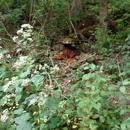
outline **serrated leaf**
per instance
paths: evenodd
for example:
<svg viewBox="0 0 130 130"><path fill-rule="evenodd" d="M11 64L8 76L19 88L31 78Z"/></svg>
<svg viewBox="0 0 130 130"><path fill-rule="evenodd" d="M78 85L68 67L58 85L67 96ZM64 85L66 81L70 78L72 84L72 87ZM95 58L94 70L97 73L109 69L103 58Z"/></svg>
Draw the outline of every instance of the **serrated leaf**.
<svg viewBox="0 0 130 130"><path fill-rule="evenodd" d="M42 80L43 82L44 76L36 75L32 77L31 80L35 85L37 88L38 86L38 85Z"/></svg>
<svg viewBox="0 0 130 130"><path fill-rule="evenodd" d="M122 86L124 87L120 87L120 91L124 94L126 93L126 87Z"/></svg>

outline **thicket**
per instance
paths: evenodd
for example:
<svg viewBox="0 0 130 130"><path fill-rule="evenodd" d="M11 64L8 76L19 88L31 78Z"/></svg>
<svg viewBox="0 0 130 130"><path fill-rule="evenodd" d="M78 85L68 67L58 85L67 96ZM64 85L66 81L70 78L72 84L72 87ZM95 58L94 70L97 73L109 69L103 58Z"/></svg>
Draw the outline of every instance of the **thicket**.
<svg viewBox="0 0 130 130"><path fill-rule="evenodd" d="M0 130L69 130L73 129L82 130L130 130L130 58L130 26L129 22L130 18L130 12L129 10L130 4L129 0L122 0L118 1L114 0L109 0L108 21L115 21L117 23L113 25L114 28L109 28L105 40L100 40L103 34L100 28L96 28L91 34L88 41L80 42L77 44L89 44L89 47L93 52L101 55L101 60L99 64L85 62L75 68L77 62L69 66L53 60L53 55L51 51L51 45L52 41L69 34L69 33L73 33L71 22L78 22L88 17L92 17L96 22L99 21L99 1L95 0L91 1L83 0L83 6L84 10L83 14L70 17L69 13L70 6L68 1L64 0L16 0L1 0L0 3L0 80ZM93 44L89 43L90 39Z"/></svg>

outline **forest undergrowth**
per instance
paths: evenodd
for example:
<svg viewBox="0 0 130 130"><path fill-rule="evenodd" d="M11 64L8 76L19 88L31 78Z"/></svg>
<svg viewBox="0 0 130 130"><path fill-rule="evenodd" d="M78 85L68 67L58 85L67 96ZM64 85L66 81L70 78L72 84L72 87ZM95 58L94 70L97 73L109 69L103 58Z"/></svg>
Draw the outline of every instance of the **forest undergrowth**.
<svg viewBox="0 0 130 130"><path fill-rule="evenodd" d="M92 3L84 0L83 3L88 2L88 4L83 6L89 13L85 18L84 13L82 17L76 16L71 19L68 16L68 2L64 1L62 5L56 0L55 4L50 0L48 1L39 1L42 3L30 3L34 6L27 6L36 8L27 8L22 2L15 4L2 1L2 14L0 14L0 78L0 130L83 130L130 130L130 32L130 26L128 21L130 16L127 7L129 7L129 2L127 1L121 5L116 1L112 1L110 2L108 11L109 15L108 29L106 33L101 30L97 21L99 20L98 14L99 12L98 2L93 1ZM22 10L17 7L22 6ZM4 13L6 9L8 13ZM122 13L118 13L119 10ZM124 7L126 8L124 12Z"/></svg>

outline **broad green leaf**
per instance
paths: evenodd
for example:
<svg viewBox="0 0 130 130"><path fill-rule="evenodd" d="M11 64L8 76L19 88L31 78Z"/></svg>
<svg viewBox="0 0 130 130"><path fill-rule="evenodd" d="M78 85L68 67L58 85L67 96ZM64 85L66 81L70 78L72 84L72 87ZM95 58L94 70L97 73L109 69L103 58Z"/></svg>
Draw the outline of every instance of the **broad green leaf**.
<svg viewBox="0 0 130 130"><path fill-rule="evenodd" d="M4 72L6 70L6 66L5 65L1 65L0 68L0 72Z"/></svg>
<svg viewBox="0 0 130 130"><path fill-rule="evenodd" d="M44 76L36 75L32 77L31 80L35 85L37 88L38 86L38 85L42 80L43 82Z"/></svg>
<svg viewBox="0 0 130 130"><path fill-rule="evenodd" d="M130 83L129 79L125 79L123 82L123 85L130 85Z"/></svg>
<svg viewBox="0 0 130 130"><path fill-rule="evenodd" d="M28 122L23 122L17 126L16 130L31 130L31 124Z"/></svg>
<svg viewBox="0 0 130 130"><path fill-rule="evenodd" d="M21 93L23 89L24 88L17 87L16 88L15 92L17 93Z"/></svg>
<svg viewBox="0 0 130 130"><path fill-rule="evenodd" d="M99 111L101 107L101 103L98 103L93 106L93 107Z"/></svg>
<svg viewBox="0 0 130 130"><path fill-rule="evenodd" d="M44 124L40 124L40 130L44 130Z"/></svg>
<svg viewBox="0 0 130 130"><path fill-rule="evenodd" d="M23 110L24 109L20 108L16 110L15 109L14 114L16 114L21 115L23 111Z"/></svg>
<svg viewBox="0 0 130 130"><path fill-rule="evenodd" d="M1 50L0 48L0 54L4 54L9 53L9 50Z"/></svg>
<svg viewBox="0 0 130 130"><path fill-rule="evenodd" d="M85 74L82 78L83 80L87 80L91 78L91 75L89 74Z"/></svg>
<svg viewBox="0 0 130 130"><path fill-rule="evenodd" d="M30 119L30 114L28 113L24 113L20 116L15 118L15 120L14 120L16 124L22 124L24 122L28 122L26 121Z"/></svg>
<svg viewBox="0 0 130 130"><path fill-rule="evenodd" d="M1 100L0 101L0 106L3 106L7 103L8 99L8 98L4 96L4 98L3 96Z"/></svg>
<svg viewBox="0 0 130 130"><path fill-rule="evenodd" d="M16 104L17 102L17 105L22 96L20 95L16 95L15 100Z"/></svg>
<svg viewBox="0 0 130 130"><path fill-rule="evenodd" d="M92 63L92 64L89 65L92 70L95 70L96 69L96 65Z"/></svg>
<svg viewBox="0 0 130 130"><path fill-rule="evenodd" d="M19 47L16 51L16 53L18 53L23 50L20 48Z"/></svg>
<svg viewBox="0 0 130 130"><path fill-rule="evenodd" d="M120 87L120 91L124 94L126 93L126 87L124 86L122 87Z"/></svg>
<svg viewBox="0 0 130 130"><path fill-rule="evenodd" d="M21 74L20 77L23 78L29 75L30 74L30 70L28 68L27 71Z"/></svg>
<svg viewBox="0 0 130 130"><path fill-rule="evenodd" d="M49 110L44 110L46 111L43 111L40 115L41 118L45 116L47 116L45 117L49 116L50 112Z"/></svg>
<svg viewBox="0 0 130 130"><path fill-rule="evenodd" d="M50 109L58 109L59 108L59 104L61 101L61 99L59 98L51 98L47 100L45 104L45 106L49 108Z"/></svg>
<svg viewBox="0 0 130 130"><path fill-rule="evenodd" d="M27 45L27 41L25 41L22 43L25 47Z"/></svg>
<svg viewBox="0 0 130 130"><path fill-rule="evenodd" d="M58 118L51 118L50 120L49 127L52 129L56 127L58 122Z"/></svg>

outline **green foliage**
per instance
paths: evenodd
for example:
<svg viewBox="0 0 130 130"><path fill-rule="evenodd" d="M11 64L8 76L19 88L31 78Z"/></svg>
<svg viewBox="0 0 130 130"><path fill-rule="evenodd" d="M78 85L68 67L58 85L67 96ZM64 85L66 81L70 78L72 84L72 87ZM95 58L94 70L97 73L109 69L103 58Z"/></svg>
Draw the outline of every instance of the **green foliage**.
<svg viewBox="0 0 130 130"><path fill-rule="evenodd" d="M44 58L40 65L39 58L43 55L42 53L34 52L29 53L29 55L23 55L21 50L21 53L13 64L10 62L6 62L8 59L7 54L10 52L7 50L1 50L1 65L0 70L2 73L0 80L1 84L0 89L0 96L1 98L0 103L1 111L0 120L5 123L0 125L1 129L31 130L32 129L38 130L59 129L73 129L86 130L84 129L96 130L100 129L101 130L126 130L130 128L130 123L128 118L124 116L129 110L129 106L127 106L125 102L126 98L123 94L128 95L129 91L128 87L130 83L129 78L125 78L123 81L119 81L116 85L113 81L112 83L112 77L110 75L104 74L104 70L103 66L98 66L92 63L86 63L82 65L76 70L73 73L74 79L69 82L65 88L61 88L60 83L62 72L57 65L46 64ZM21 29L16 32L20 35L14 37L13 39L18 45L22 45L28 49L33 50L34 46L30 46L31 43L29 41L32 36L32 34L24 36L27 32L33 33L29 30L34 28L28 24L23 24ZM129 36L126 40L129 44ZM60 77L56 76L59 72ZM119 103L117 104L113 103L116 101ZM35 53L39 56L37 58ZM127 99L129 101L129 95ZM31 41L33 42L33 38ZM26 44L22 44L26 42Z"/></svg>
<svg viewBox="0 0 130 130"><path fill-rule="evenodd" d="M129 103L130 99L130 62L130 37L128 20L130 16L128 12L129 8L129 1L122 1L122 5L120 2L113 0L109 1L109 12L110 14L123 9L126 7L126 11L123 16L116 20L118 23L118 31L115 35L109 29L106 35L106 39L102 39L102 35L104 35L100 29L97 29L94 33L95 37L98 41L98 43L92 46L96 51L104 56L107 56L106 61L99 66L92 63L84 63L75 70L71 70L71 74L66 75L62 69L52 60L51 54L49 55L50 49L47 45L50 43L50 39L62 33L68 26L68 9L69 5L68 1L58 0L53 1L51 0L36 0L32 1L22 0L17 1L11 0L0 0L0 11L2 11L1 17L2 21L0 31L3 35L5 32L9 35L2 23L12 28L12 25L19 26L19 21L23 24L26 20L34 24L34 26L27 24L22 25L20 30L17 31L17 36L13 36L13 42L15 42L15 48L13 53L3 47L0 48L0 129L2 130L6 129L11 130L47 130L51 129L60 130L70 130L74 129L81 130L130 130L130 117L129 119L130 107ZM87 16L93 16L99 18L97 14L99 11L98 1L93 0L93 1L84 0L83 3L87 2L92 6L84 5L84 8L88 9L91 13ZM78 21L82 17L76 16L74 20ZM66 78L66 86L62 82L63 78ZM3 46L3 37L1 37L0 42Z"/></svg>

